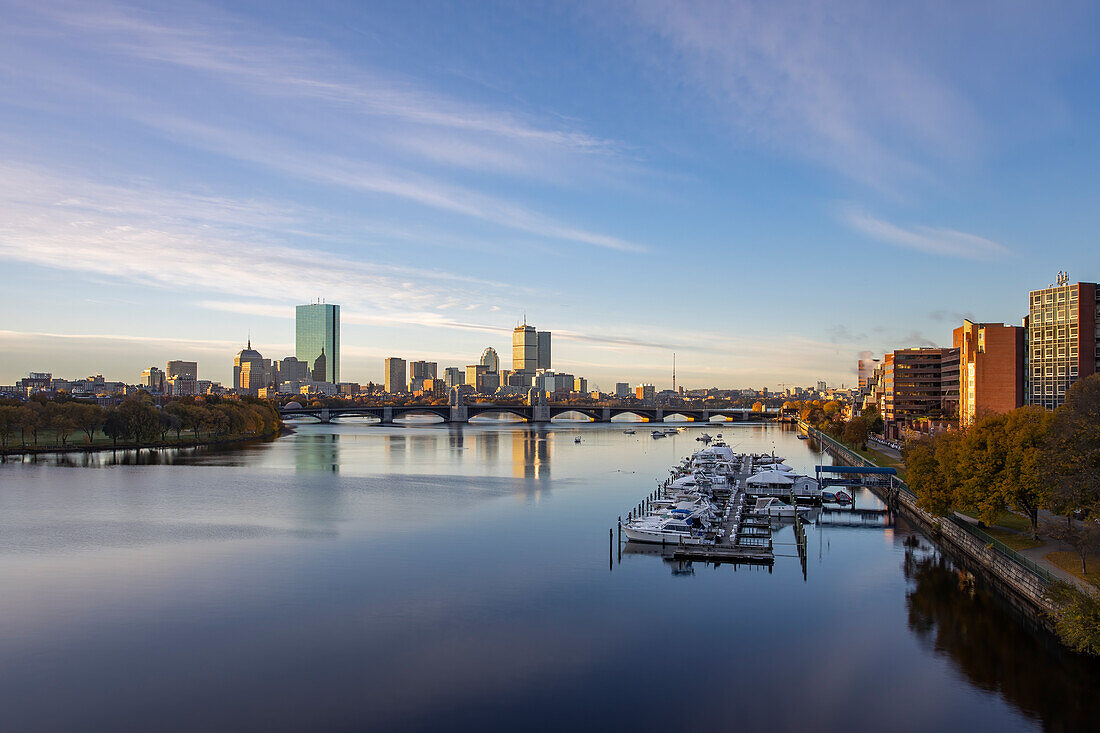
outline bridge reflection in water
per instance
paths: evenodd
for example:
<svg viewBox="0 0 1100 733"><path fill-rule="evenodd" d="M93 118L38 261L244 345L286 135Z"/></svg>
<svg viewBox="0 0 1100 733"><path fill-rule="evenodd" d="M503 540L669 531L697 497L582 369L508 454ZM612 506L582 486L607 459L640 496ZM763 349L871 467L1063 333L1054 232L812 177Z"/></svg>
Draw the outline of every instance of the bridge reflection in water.
<svg viewBox="0 0 1100 733"><path fill-rule="evenodd" d="M569 413L581 415L594 422L611 422L613 418L630 415L640 422L663 422L668 418L676 417L695 422L710 422L714 417L730 421L761 421L779 417L779 410L754 411L742 408L697 409L626 406L532 405L501 405L486 403L477 403L466 405L444 405L418 404L383 406L309 407L279 408L282 419L310 418L326 423L341 417L369 417L377 419L383 424L390 424L410 416L434 416L448 423L464 423L480 416L512 415L533 423L547 422Z"/></svg>

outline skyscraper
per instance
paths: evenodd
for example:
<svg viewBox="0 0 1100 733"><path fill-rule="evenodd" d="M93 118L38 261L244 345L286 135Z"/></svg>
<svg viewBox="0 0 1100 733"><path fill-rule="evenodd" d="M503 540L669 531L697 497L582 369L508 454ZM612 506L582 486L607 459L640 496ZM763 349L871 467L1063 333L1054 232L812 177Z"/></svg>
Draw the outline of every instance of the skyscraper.
<svg viewBox="0 0 1100 733"><path fill-rule="evenodd" d="M538 367L538 335L534 327L525 324L515 328L513 334L513 372L535 372Z"/></svg>
<svg viewBox="0 0 1100 733"><path fill-rule="evenodd" d="M488 368L488 371L493 372L500 372L500 359L495 349L490 346L485 349L482 354L480 359L480 363Z"/></svg>
<svg viewBox="0 0 1100 733"><path fill-rule="evenodd" d="M314 380L338 384L340 377L340 306L326 303L315 303L296 306L296 358L307 363L308 367L314 374Z"/></svg>
<svg viewBox="0 0 1100 733"><path fill-rule="evenodd" d="M250 339L245 349L241 351L235 356L233 366L234 389L254 395L259 388L267 385L267 376L263 357L258 351L251 349Z"/></svg>
<svg viewBox="0 0 1100 733"><path fill-rule="evenodd" d="M398 393L407 391L408 382L406 375L406 360L396 357L390 357L385 360L385 391L388 393Z"/></svg>
<svg viewBox="0 0 1100 733"><path fill-rule="evenodd" d="M537 369L551 369L551 333L548 331L537 332Z"/></svg>
<svg viewBox="0 0 1100 733"><path fill-rule="evenodd" d="M1097 372L1100 365L1100 333L1096 328L1100 320L1100 290L1095 283L1068 284L1068 275L1059 272L1058 284L1030 292L1027 331L1026 395L1028 403L1053 409L1061 405L1070 386L1078 380Z"/></svg>

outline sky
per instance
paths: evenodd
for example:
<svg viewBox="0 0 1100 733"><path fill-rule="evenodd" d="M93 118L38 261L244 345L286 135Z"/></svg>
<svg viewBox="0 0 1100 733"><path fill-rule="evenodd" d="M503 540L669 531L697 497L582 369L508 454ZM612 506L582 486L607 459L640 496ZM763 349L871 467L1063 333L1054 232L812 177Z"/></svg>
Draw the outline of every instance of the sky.
<svg viewBox="0 0 1100 733"><path fill-rule="evenodd" d="M910 346L947 345L960 320L1018 323L1027 309L1027 290L1047 286L1064 269L1073 281L1100 281L1100 46L1100 7L1089 3L809 2L342 2L0 2L0 384L11 384L30 371L137 381L143 369L173 359L198 360L200 378L230 383L232 358L248 339L267 358L294 355L294 305L321 299L342 305L342 380L380 382L388 355L462 367L493 345L509 366L511 329L522 320L554 334L554 366L610 390L616 381L671 387L674 352L678 384L688 388L855 384L857 356Z"/></svg>

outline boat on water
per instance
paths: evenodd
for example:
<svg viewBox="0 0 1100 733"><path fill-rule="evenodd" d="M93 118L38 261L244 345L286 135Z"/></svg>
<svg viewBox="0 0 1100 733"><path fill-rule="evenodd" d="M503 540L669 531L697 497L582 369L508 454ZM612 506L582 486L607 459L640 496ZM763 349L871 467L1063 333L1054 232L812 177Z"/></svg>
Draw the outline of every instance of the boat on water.
<svg viewBox="0 0 1100 733"><path fill-rule="evenodd" d="M828 503L835 503L837 500L836 493L829 491L823 491L821 495L822 501Z"/></svg>
<svg viewBox="0 0 1100 733"><path fill-rule="evenodd" d="M844 491L837 491L835 495L835 502L842 504L852 503L853 501L852 497Z"/></svg>
<svg viewBox="0 0 1100 733"><path fill-rule="evenodd" d="M622 531L630 541L661 544L706 544L704 521L695 516L684 516L678 513L671 513L667 516L645 516L622 525Z"/></svg>
<svg viewBox="0 0 1100 733"><path fill-rule="evenodd" d="M582 440L580 436L578 436L574 438L574 443L579 444L583 441Z"/></svg>
<svg viewBox="0 0 1100 733"><path fill-rule="evenodd" d="M703 442L710 442L712 439L710 435L706 433L704 433L695 439Z"/></svg>
<svg viewBox="0 0 1100 733"><path fill-rule="evenodd" d="M655 439L667 437L666 436L665 432L655 430L651 432L651 437Z"/></svg>
<svg viewBox="0 0 1100 733"><path fill-rule="evenodd" d="M803 508L788 504L775 497L762 497L757 500L756 506L753 511L753 514L770 517L795 517L798 513L809 511Z"/></svg>
<svg viewBox="0 0 1100 733"><path fill-rule="evenodd" d="M808 438L808 436L801 434L800 434L796 437L800 440L807 440Z"/></svg>
<svg viewBox="0 0 1100 733"><path fill-rule="evenodd" d="M635 435L636 431L632 429L628 429L623 431L623 434L631 435Z"/></svg>

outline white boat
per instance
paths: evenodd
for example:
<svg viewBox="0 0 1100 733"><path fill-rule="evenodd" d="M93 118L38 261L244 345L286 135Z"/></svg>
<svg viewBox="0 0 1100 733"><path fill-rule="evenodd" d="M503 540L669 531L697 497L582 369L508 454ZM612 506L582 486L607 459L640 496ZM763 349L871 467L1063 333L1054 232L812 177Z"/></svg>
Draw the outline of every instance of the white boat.
<svg viewBox="0 0 1100 733"><path fill-rule="evenodd" d="M756 506L753 511L753 514L770 517L794 517L800 512L804 512L808 510L788 504L787 504L775 497L762 497L757 500Z"/></svg>
<svg viewBox="0 0 1100 733"><path fill-rule="evenodd" d="M708 442L712 440L711 435L710 437L708 433L704 433L695 439L703 442Z"/></svg>
<svg viewBox="0 0 1100 733"><path fill-rule="evenodd" d="M623 525L622 529L628 540L637 542L663 544L704 544L706 541L703 535L704 530L678 517L644 517Z"/></svg>

